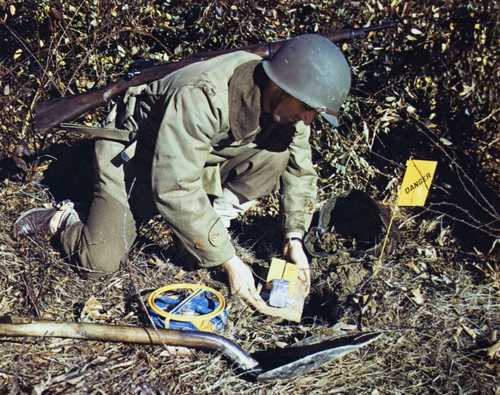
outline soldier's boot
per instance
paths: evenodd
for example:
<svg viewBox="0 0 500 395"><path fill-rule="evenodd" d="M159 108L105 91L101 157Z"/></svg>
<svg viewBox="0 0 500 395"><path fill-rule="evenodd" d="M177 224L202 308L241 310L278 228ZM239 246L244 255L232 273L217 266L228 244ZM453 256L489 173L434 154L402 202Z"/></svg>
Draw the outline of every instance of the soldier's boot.
<svg viewBox="0 0 500 395"><path fill-rule="evenodd" d="M252 200L245 202L241 203L240 198L227 188L224 188L222 196L216 198L213 202L213 207L214 209L221 219L225 227L228 228L230 227L231 220L237 217L242 214L254 205L256 204L257 200Z"/></svg>
<svg viewBox="0 0 500 395"><path fill-rule="evenodd" d="M22 213L15 222L13 226L13 233L16 238L24 237L36 234L52 237L58 234L65 229L76 222L80 222L80 217L74 208L74 204L68 199L57 204L52 208L33 208Z"/></svg>

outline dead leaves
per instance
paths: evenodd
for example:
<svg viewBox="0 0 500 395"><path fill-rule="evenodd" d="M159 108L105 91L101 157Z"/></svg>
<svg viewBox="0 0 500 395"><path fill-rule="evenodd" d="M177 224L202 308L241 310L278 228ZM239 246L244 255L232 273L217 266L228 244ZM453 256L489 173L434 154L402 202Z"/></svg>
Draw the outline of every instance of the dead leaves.
<svg viewBox="0 0 500 395"><path fill-rule="evenodd" d="M495 343L487 348L487 356L491 359L498 359L496 358L500 357L500 341L498 341Z"/></svg>
<svg viewBox="0 0 500 395"><path fill-rule="evenodd" d="M92 296L85 302L83 309L80 314L80 320L84 322L107 321L109 321L111 317L110 317L108 312L105 312L102 304L96 297Z"/></svg>
<svg viewBox="0 0 500 395"><path fill-rule="evenodd" d="M418 305L423 305L424 303L424 297L420 286L411 291L411 299Z"/></svg>

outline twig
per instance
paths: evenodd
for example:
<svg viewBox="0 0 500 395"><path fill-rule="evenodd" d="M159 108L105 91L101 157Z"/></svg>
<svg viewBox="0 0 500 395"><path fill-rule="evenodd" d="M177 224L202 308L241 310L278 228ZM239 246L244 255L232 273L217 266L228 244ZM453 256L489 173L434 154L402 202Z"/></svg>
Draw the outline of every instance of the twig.
<svg viewBox="0 0 500 395"><path fill-rule="evenodd" d="M461 212L467 216L474 222L479 226L480 225L484 226L498 221L499 220L494 220L489 222L485 224L483 223L479 220L474 217L470 212L454 203L442 202L438 202L440 203L432 203L428 206L430 207L441 206L447 206L452 207Z"/></svg>
<svg viewBox="0 0 500 395"><path fill-rule="evenodd" d="M57 43L53 49L49 52L51 55L47 60L47 67L44 71L42 78L47 74L48 65L50 62L52 57L54 57L59 46L60 46L62 39L66 34L67 30L67 24L66 26L62 26L62 33ZM70 19L69 24L71 24L73 20L76 16L78 12L85 2L81 2L79 6L75 10L74 14L73 15ZM58 66L56 62L55 74L57 74L58 68ZM56 87L58 91L62 96L64 92L60 92L62 91L57 87ZM51 41L51 45L52 47L52 43Z"/></svg>
<svg viewBox="0 0 500 395"><path fill-rule="evenodd" d="M31 281L26 275L25 273L22 273L22 277L25 287L26 293L31 304L37 317L37 318L41 318L41 313L37 303L37 301L33 293L33 285Z"/></svg>
<svg viewBox="0 0 500 395"><path fill-rule="evenodd" d="M425 211L427 211L441 215L445 216L457 222L463 223L464 224L470 227L480 231L494 238L499 238L498 234L490 233L490 232L472 224L466 221L453 216L446 213L428 208L424 208Z"/></svg>
<svg viewBox="0 0 500 395"><path fill-rule="evenodd" d="M391 164L398 168L403 170L406 167L400 163L396 162L381 155L375 152L370 150L369 153L370 154L375 156L382 160L386 161Z"/></svg>
<svg viewBox="0 0 500 395"><path fill-rule="evenodd" d="M6 23L2 22L2 23L6 28L14 37L25 49L35 61L38 65L42 71L44 77L47 73L46 70L39 60L33 53L30 49L24 42L17 34L16 32L9 27ZM49 77L49 80L55 88L59 91L57 85L53 79Z"/></svg>
<svg viewBox="0 0 500 395"><path fill-rule="evenodd" d="M33 379L37 377L38 376L24 374L19 372L17 369L15 373L8 372L2 369L0 369L0 374L3 374L8 376L17 377L21 377L27 379ZM10 340L9 342L13 343L15 342ZM24 341L23 343L25 343Z"/></svg>
<svg viewBox="0 0 500 395"><path fill-rule="evenodd" d="M149 313L149 311L142 298L133 272L131 264L129 259L125 259L126 263L127 270L131 284L134 290L134 293L137 297L139 303L151 326L151 330L155 332L160 337L160 329L158 329ZM129 247L126 239L125 228L125 224L123 226L123 240L128 256L129 250L128 252ZM130 189L128 193L128 198L129 200L135 185L136 180L135 177L131 184ZM162 344L162 347L166 350L170 352L167 344ZM123 221L125 222L125 217Z"/></svg>
<svg viewBox="0 0 500 395"><path fill-rule="evenodd" d="M484 118L474 123L476 127L480 124L484 122L495 115L499 110L500 112L500 108L496 108L488 115Z"/></svg>
<svg viewBox="0 0 500 395"><path fill-rule="evenodd" d="M26 135L26 131L29 125L31 116L32 115L35 104L39 96L40 89L40 85L36 91L31 102L27 113L26 114L21 131L21 136L25 136ZM34 146L36 151L38 151L38 146L37 148L36 140L34 135L32 135L33 141Z"/></svg>
<svg viewBox="0 0 500 395"><path fill-rule="evenodd" d="M472 193L466 188L465 183L463 185L467 193L479 206L493 217L497 217L498 213L494 207L484 195L474 182L461 166L457 163L456 159L449 154L440 144L430 137L428 133L424 131L424 128L429 131L433 134L432 130L431 130L420 120L414 116L412 117L417 123L417 129L437 148L450 160L451 164L461 171L463 175L471 184L482 199L488 206L491 212L480 204Z"/></svg>

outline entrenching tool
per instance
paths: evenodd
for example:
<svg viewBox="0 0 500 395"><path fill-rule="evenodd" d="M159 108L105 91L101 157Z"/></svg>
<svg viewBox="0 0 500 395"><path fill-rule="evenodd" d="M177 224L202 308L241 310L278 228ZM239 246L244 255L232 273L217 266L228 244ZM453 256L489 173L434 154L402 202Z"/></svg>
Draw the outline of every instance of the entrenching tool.
<svg viewBox="0 0 500 395"><path fill-rule="evenodd" d="M311 370L351 352L355 351L377 339L381 334L376 332L371 332L337 338L312 344L292 346L286 348L261 351L251 355L260 362L260 367L262 370L257 377L257 381L269 381L279 379L288 379L294 377L300 376Z"/></svg>
<svg viewBox="0 0 500 395"><path fill-rule="evenodd" d="M379 337L381 333L362 333L357 335L344 337L313 344L293 346L286 348L261 351L251 355L235 343L228 339L212 333L196 331L186 331L97 324L33 320L29 318L8 316L0 318L0 336L11 337L51 337L155 345L179 346L219 352L229 359L244 376L259 381L269 381L277 379L287 379L302 375L308 371L345 354L356 350L374 341Z"/></svg>

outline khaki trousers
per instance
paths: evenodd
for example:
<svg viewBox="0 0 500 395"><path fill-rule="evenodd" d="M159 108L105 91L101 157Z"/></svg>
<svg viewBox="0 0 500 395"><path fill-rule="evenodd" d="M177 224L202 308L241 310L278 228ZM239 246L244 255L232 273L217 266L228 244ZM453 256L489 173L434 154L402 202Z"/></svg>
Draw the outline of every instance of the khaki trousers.
<svg viewBox="0 0 500 395"><path fill-rule="evenodd" d="M149 171L132 159L130 163L101 172L96 168L99 178L87 220L72 225L61 233L60 240L64 252L71 263L81 268L103 273L111 273L117 271L126 258L129 251L137 236L137 230L141 223L158 213L151 193ZM250 148L242 153L220 164L220 179L223 186L228 188L244 201L252 200L266 195L276 190L279 186L279 178L286 168L289 155L288 151L274 152ZM123 149L123 144L107 141L96 141L96 155L105 155L105 163L112 158ZM121 196L111 195L107 190L115 190L121 190ZM103 163L102 156L99 162Z"/></svg>

